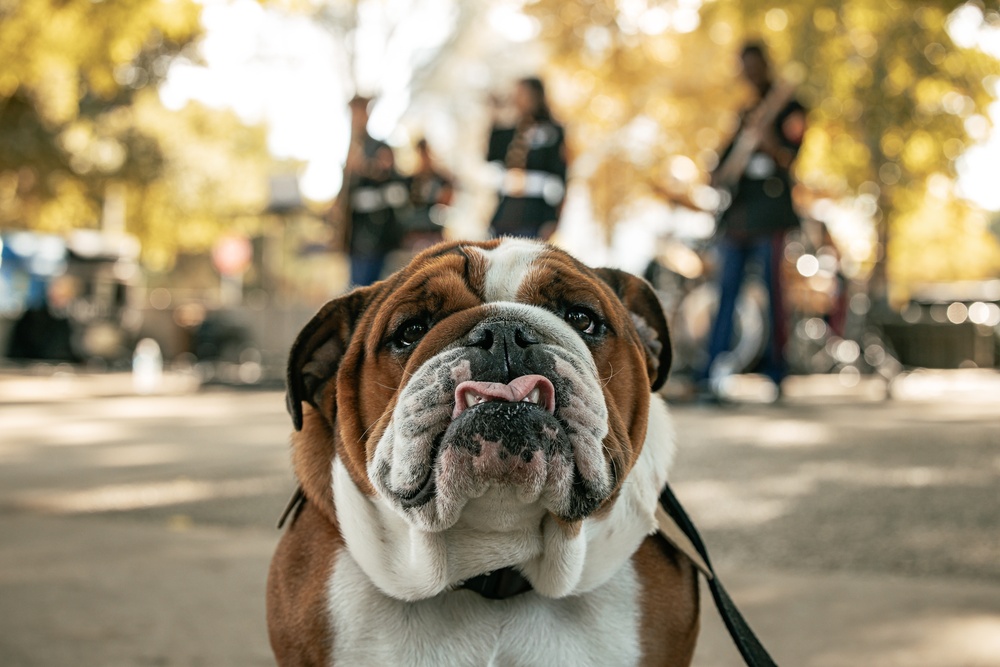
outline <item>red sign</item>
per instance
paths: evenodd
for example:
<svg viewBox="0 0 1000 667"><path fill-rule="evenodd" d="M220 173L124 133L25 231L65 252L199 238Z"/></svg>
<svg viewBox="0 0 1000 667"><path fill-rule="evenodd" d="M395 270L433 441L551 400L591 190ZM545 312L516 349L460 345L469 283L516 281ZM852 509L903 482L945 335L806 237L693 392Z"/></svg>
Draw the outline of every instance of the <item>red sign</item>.
<svg viewBox="0 0 1000 667"><path fill-rule="evenodd" d="M221 274L232 276L243 274L249 266L253 255L252 246L248 238L242 236L228 236L218 239L212 250L212 258L214 266Z"/></svg>

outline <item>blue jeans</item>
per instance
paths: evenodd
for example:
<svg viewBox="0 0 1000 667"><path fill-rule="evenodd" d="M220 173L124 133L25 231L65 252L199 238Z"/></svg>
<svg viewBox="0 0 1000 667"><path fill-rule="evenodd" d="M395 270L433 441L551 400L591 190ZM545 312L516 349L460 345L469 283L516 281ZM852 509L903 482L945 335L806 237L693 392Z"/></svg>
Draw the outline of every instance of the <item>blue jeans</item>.
<svg viewBox="0 0 1000 667"><path fill-rule="evenodd" d="M762 267L762 279L767 288L769 301L768 311L770 324L766 343L758 369L778 384L787 373L782 352L784 326L783 319L782 297L776 259L780 260L781 239L783 234L739 241L722 238L718 245L721 273L719 281L719 307L712 328L709 340L709 358L701 378L707 379L713 363L724 353L730 351L733 341L736 303L745 278L748 264L757 263Z"/></svg>
<svg viewBox="0 0 1000 667"><path fill-rule="evenodd" d="M382 272L385 261L385 256L352 256L350 259L350 277L351 287L360 287L369 285L379 280Z"/></svg>

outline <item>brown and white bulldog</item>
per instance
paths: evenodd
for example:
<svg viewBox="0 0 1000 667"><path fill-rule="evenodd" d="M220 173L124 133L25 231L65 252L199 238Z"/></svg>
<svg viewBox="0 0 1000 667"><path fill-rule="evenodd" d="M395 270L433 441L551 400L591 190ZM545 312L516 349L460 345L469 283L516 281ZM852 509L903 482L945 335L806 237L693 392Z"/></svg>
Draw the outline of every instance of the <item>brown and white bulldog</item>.
<svg viewBox="0 0 1000 667"><path fill-rule="evenodd" d="M279 665L465 666L496 665L688 665L699 626L697 576L691 562L656 534L654 514L674 453L673 428L665 403L654 393L668 374L671 351L665 319L655 294L645 282L620 270L588 268L560 250L533 241L505 239L490 242L445 244L428 250L387 280L328 302L298 336L289 358L288 400L295 427L292 457L304 497L274 556L267 585L270 640Z"/></svg>

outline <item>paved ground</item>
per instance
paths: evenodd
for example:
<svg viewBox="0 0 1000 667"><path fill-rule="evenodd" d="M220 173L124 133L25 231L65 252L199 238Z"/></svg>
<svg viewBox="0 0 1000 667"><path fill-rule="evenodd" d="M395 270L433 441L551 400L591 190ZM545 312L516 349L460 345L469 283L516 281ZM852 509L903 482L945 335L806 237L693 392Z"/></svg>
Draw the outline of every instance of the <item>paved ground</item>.
<svg viewBox="0 0 1000 667"><path fill-rule="evenodd" d="M938 404L892 402L879 403L675 410L684 447L674 476L677 493L699 523L725 582L782 665L947 667L1000 666L1000 403ZM713 609L703 614L709 640L701 645L698 665L738 665Z"/></svg>
<svg viewBox="0 0 1000 667"><path fill-rule="evenodd" d="M728 587L781 665L959 667L1000 666L1000 400L976 391L958 400L869 402L843 397L824 403L794 397L781 406L674 407L682 447L674 476L675 490L699 525ZM278 392L218 391L152 397L118 396L107 386L88 392L79 382L58 391L20 391L0 377L0 650L0 666L273 665L266 639L263 602L267 563L279 534L272 526L292 486L287 459L288 421ZM740 665L706 594L703 637L696 660L698 667Z"/></svg>

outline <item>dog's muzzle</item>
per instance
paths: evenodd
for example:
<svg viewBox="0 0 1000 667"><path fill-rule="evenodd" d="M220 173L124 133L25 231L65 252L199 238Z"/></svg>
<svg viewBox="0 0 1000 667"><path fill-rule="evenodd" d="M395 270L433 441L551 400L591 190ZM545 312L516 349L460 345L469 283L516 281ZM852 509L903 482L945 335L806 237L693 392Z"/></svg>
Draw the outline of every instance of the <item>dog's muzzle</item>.
<svg viewBox="0 0 1000 667"><path fill-rule="evenodd" d="M613 484L610 467L604 458L602 440L607 431L607 408L587 346L558 317L541 309L512 305L479 323L458 341L423 364L401 390L391 421L378 446L369 472L375 484L406 516L425 529L442 530L456 523L466 503L492 490L521 505L537 504L566 520L580 519L596 509L609 493Z"/></svg>

